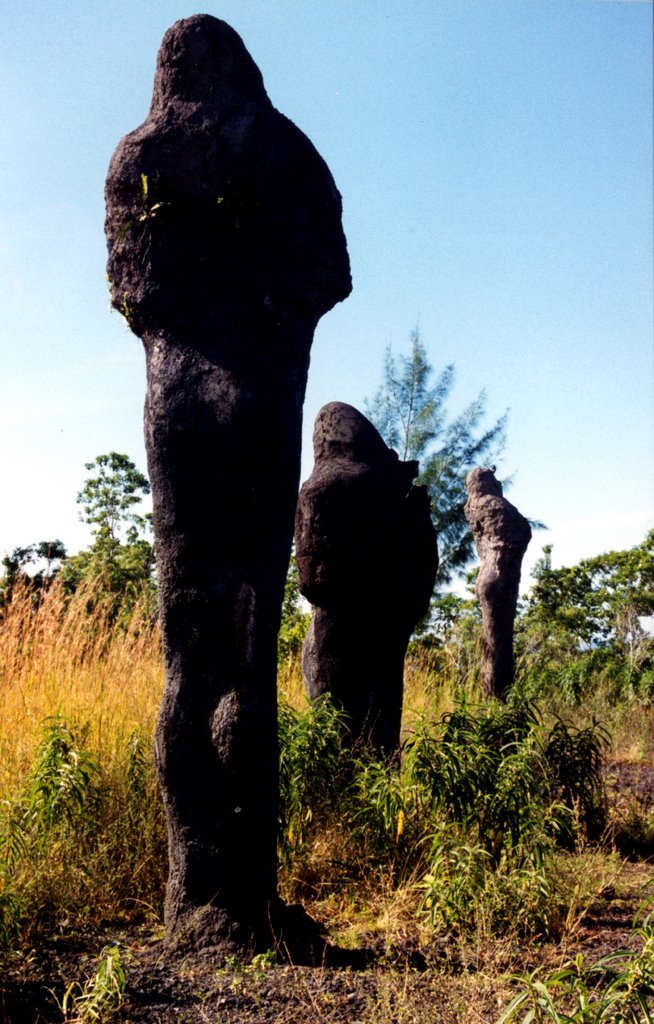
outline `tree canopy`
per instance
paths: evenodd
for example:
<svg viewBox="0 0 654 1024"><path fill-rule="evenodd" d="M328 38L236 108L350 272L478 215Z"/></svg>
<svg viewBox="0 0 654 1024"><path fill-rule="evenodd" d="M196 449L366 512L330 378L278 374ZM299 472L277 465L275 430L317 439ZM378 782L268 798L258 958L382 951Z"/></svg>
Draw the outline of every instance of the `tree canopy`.
<svg viewBox="0 0 654 1024"><path fill-rule="evenodd" d="M10 555L4 556L2 560L4 574L0 580L0 607L7 604L16 585L20 583L29 587L37 600L59 572L67 556L66 548L61 540L55 539L15 548Z"/></svg>
<svg viewBox="0 0 654 1024"><path fill-rule="evenodd" d="M395 357L390 347L386 351L382 384L371 400L365 403L366 414L389 446L395 449L402 460L419 460L420 470L417 482L426 486L430 497L432 518L438 537L440 563L436 586L446 583L463 570L474 555L472 536L464 514L466 499L465 477L471 468L497 462L505 445L507 413L485 430L482 425L486 410L486 396L484 390L457 416L450 419L447 406L455 380L455 365L449 364L435 377L417 327L410 332L410 352Z"/></svg>
<svg viewBox="0 0 654 1024"><path fill-rule="evenodd" d="M84 465L90 473L76 499L81 508L80 519L89 524L94 538L91 547L67 560L62 575L64 586L71 591L84 579L94 577L103 580L104 587L114 594L123 596L144 584L151 584L154 565L153 546L147 537L151 522L151 515L136 511L144 498L150 493L150 484L147 478L124 453L109 452Z"/></svg>
<svg viewBox="0 0 654 1024"><path fill-rule="evenodd" d="M145 529L146 518L133 510L150 491L150 485L146 476L140 472L126 455L114 452L96 457L95 461L85 464L85 469L97 475L88 477L76 501L83 507L79 517L91 526L97 543L107 544L119 542L126 530L126 540L130 542L136 539L139 531Z"/></svg>
<svg viewBox="0 0 654 1024"><path fill-rule="evenodd" d="M543 547L543 555L533 570L534 582L524 615L548 624L554 629L562 629L569 633L579 647L592 648L615 642L626 643L643 629L639 619L654 614L654 530L651 530L640 545L624 551L610 551L581 561L572 567L552 568L551 545Z"/></svg>

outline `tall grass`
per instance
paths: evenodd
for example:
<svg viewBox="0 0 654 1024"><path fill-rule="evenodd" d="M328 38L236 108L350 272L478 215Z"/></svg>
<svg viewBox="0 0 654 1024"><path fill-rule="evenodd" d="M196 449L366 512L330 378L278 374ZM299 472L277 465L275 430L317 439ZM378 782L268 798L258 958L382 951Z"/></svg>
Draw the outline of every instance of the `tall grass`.
<svg viewBox="0 0 654 1024"><path fill-rule="evenodd" d="M568 726L523 700L507 706L479 702L477 646L455 635L450 646L412 654L406 665L402 758L386 764L368 750L342 746L342 716L327 703L307 704L298 659L290 659L279 669L281 772L280 842L281 886L287 899L332 900L326 914L352 919L353 907L378 909L388 923L390 905L418 918L426 929L483 935L511 928L534 934L562 927L585 898L568 863L587 833L598 833L604 808L599 777L601 733L585 724ZM15 591L0 627L0 942L14 942L19 930L48 929L58 921L160 913L165 872L165 830L151 754L152 736L163 680L158 629L145 597L118 615L114 600L89 584L67 599L56 583L37 602L29 589Z"/></svg>
<svg viewBox="0 0 654 1024"><path fill-rule="evenodd" d="M28 588L13 592L0 629L0 939L9 940L21 928L48 927L57 920L123 916L146 908L159 913L165 867L165 834L151 756L151 738L162 687L162 672L157 626L144 599L135 603L129 615L116 615L115 603L91 585L81 588L68 600L56 582L38 603Z"/></svg>
<svg viewBox="0 0 654 1024"><path fill-rule="evenodd" d="M164 681L157 624L149 610L145 596L135 604L128 619L115 616L115 601L90 584L81 587L68 599L56 582L37 603L28 587L16 591L5 610L4 620L0 625L0 799L5 798L27 774L40 739L41 723L53 714L87 728L86 743L107 766L117 758L133 734L151 735Z"/></svg>

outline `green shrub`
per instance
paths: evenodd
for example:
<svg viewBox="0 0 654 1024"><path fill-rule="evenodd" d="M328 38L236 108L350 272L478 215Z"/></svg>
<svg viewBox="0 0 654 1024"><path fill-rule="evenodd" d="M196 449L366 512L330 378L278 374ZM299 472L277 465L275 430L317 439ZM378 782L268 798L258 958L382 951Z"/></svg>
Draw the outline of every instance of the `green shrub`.
<svg viewBox="0 0 654 1024"><path fill-rule="evenodd" d="M59 717L44 721L41 740L32 769L22 789L0 809L0 944L8 945L26 930L36 931L64 918L79 920L100 917L106 908L111 915L133 912L134 907L147 905L156 915L161 907L165 866L165 837L162 811L151 756L145 754L142 738L133 736L114 762L102 765L83 745L85 730L77 731Z"/></svg>
<svg viewBox="0 0 654 1024"><path fill-rule="evenodd" d="M305 845L310 827L320 809L325 809L333 802L342 782L344 762L342 740L344 726L342 713L327 700L320 700L307 704L301 712L282 702L279 709L280 777L280 817L279 844L282 858L287 864L292 854L299 854Z"/></svg>
<svg viewBox="0 0 654 1024"><path fill-rule="evenodd" d="M528 933L548 933L565 915L564 894L552 895L558 874L557 849L573 844L589 807L604 806L599 769L603 736L598 727L578 731L558 720L553 729L546 728L534 706L522 701L509 705L493 702L478 706L462 703L435 723L420 720L397 761L381 762L362 753L350 764L351 784L338 792L340 832L348 837L352 860L345 874L362 877L382 871L396 888L419 877L420 913L434 929L495 932L508 928ZM332 760L326 773L332 780L339 777L338 763ZM313 763L310 777L321 778ZM323 781L321 795L329 790Z"/></svg>
<svg viewBox="0 0 654 1024"><path fill-rule="evenodd" d="M561 799L566 806L574 812L585 833L586 837L593 840L600 838L606 826L607 818L607 802L602 770L604 750L609 746L609 736L605 729L594 719L589 727L579 728L569 725L558 719L550 731L545 743L544 754L552 774L554 786L558 788Z"/></svg>
<svg viewBox="0 0 654 1024"><path fill-rule="evenodd" d="M118 945L104 948L101 952L95 973L83 983L73 982L67 988L61 1003L61 1009L64 1021L70 1024L94 1024L102 1022L106 1024L118 1014L124 998L126 979Z"/></svg>
<svg viewBox="0 0 654 1024"><path fill-rule="evenodd" d="M442 821L432 838L429 869L420 883L422 894L420 910L433 929L460 933L495 934L502 932L530 934L545 934L550 931L557 908L553 901L554 862L552 837L545 828L532 830L524 835L521 842L504 850L498 859L494 859L484 845L470 841L464 829L453 827L450 821Z"/></svg>
<svg viewBox="0 0 654 1024"><path fill-rule="evenodd" d="M23 799L25 810L24 828L28 829L42 851L45 847L53 832L59 829L82 827L84 831L93 827L96 807L89 807L98 801L98 764L83 747L84 735L79 738L74 735L67 723L57 717L46 719L42 727L42 740Z"/></svg>
<svg viewBox="0 0 654 1024"><path fill-rule="evenodd" d="M542 727L534 707L525 703L510 705L491 703L480 707L460 706L440 722L440 734L420 727L407 747L408 772L420 785L423 795L423 817L426 803L436 824L429 837L427 866L422 883L422 913L433 927L463 931L476 930L497 931L508 926L525 932L547 931L550 925L550 891L554 868L554 853L561 836L569 836L575 827L571 814L558 797L542 742Z"/></svg>
<svg viewBox="0 0 654 1024"><path fill-rule="evenodd" d="M620 950L587 967L582 953L559 970L543 978L539 969L526 976L513 976L510 980L520 985L521 989L498 1019L497 1024L545 1024L640 1024L652 1024L654 1020L654 913L645 914L647 903L636 917L632 934L640 948Z"/></svg>

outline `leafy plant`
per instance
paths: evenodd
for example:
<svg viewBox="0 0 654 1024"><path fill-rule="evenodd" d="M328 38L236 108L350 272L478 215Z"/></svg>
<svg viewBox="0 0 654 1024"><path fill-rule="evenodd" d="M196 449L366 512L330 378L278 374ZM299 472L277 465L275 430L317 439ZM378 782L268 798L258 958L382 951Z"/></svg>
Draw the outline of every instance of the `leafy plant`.
<svg viewBox="0 0 654 1024"><path fill-rule="evenodd" d="M428 871L420 883L422 894L420 910L433 929L464 933L496 934L503 931L531 934L549 932L556 909L552 899L554 871L552 838L545 828L526 833L519 844L506 848L498 859L494 859L485 846L467 836L464 829L453 827L451 822L443 820L432 837Z"/></svg>
<svg viewBox="0 0 654 1024"><path fill-rule="evenodd" d="M534 708L526 703L505 706L495 702L478 708L461 705L442 719L438 739L422 725L408 744L409 771L422 788L423 817L427 808L436 826L425 840L428 864L422 882L422 912L432 926L464 931L481 927L495 932L506 925L530 932L548 930L553 857L559 835L571 828L570 816L555 796L540 736L541 725Z"/></svg>
<svg viewBox="0 0 654 1024"><path fill-rule="evenodd" d="M553 765L551 758L557 748L534 705L517 701L508 705L495 702L477 706L461 702L434 724L422 717L405 744L401 760L384 763L362 757L353 766L352 784L340 808L343 824L360 859L360 870L385 871L395 887L419 877L420 913L433 929L495 933L507 928L527 933L548 933L566 919L565 895L555 893L560 845L567 845L577 833L576 807L565 806L560 779L566 764ZM578 733L561 723L559 739L566 737L569 759L583 759L577 750ZM584 734L580 746L591 742Z"/></svg>
<svg viewBox="0 0 654 1024"><path fill-rule="evenodd" d="M507 927L528 932L548 932L559 919L561 899L552 899L558 846L570 844L576 834L579 808L586 795L572 767L585 763L589 749L599 759L590 766L598 772L589 784L593 799L599 802L603 794L599 764L601 740L595 731L574 730L559 722L554 733L543 724L535 706L522 700L506 705L494 701L478 707L460 703L435 726L420 721L405 748L403 771L409 800L401 806L405 816L414 816L407 832L419 822L420 858L414 858L414 865L424 864L421 909L431 926L464 931L481 928L495 932ZM565 792L561 779L569 779Z"/></svg>
<svg viewBox="0 0 654 1024"><path fill-rule="evenodd" d="M290 659L299 655L310 621L310 614L302 609L301 603L297 562L293 553L290 560L285 585L280 629L278 635L278 666L282 666Z"/></svg>
<svg viewBox="0 0 654 1024"><path fill-rule="evenodd" d="M124 969L121 959L119 947L115 945L102 948L97 968L93 976L83 983L73 982L67 988L61 1003L61 1008L64 1019L69 1024L94 1024L94 1022L107 1022L116 1016L123 1002L126 982Z"/></svg>
<svg viewBox="0 0 654 1024"><path fill-rule="evenodd" d="M92 827L93 815L85 815L89 803L95 796L95 783L98 770L96 762L80 745L66 722L54 716L43 723L41 743L34 766L21 793L12 801L5 801L0 816L0 945L8 945L19 934L25 909L25 894L16 880L21 868L30 860L35 864L42 858L57 834L61 835L83 823L84 834Z"/></svg>
<svg viewBox="0 0 654 1024"><path fill-rule="evenodd" d="M507 705L493 702L477 707L459 704L454 712L444 715L436 735L423 725L418 727L407 745L409 769L429 796L431 806L465 827L476 843L483 845L496 864L507 844L516 846L535 818L542 821L545 802L549 810L550 826L555 833L567 824L567 816L557 801L552 798L547 760L542 749L539 720L534 706L524 702Z"/></svg>
<svg viewBox="0 0 654 1024"><path fill-rule="evenodd" d="M86 808L88 801L94 797L94 782L98 773L97 763L80 745L67 723L56 716L45 721L43 728L42 741L26 792L26 819L32 832L38 836L39 847L43 849L51 832L58 826L65 824L72 826Z"/></svg>
<svg viewBox="0 0 654 1024"><path fill-rule="evenodd" d="M640 940L640 948L636 951L629 949L617 951L587 967L583 954L579 954L557 971L541 979L538 969L525 976L512 976L509 980L521 985L521 990L508 1005L496 1024L511 1024L518 1021L522 1024L549 1022L554 1024L651 1024L654 1020L654 916L651 912L645 916L645 904L635 919L632 935Z"/></svg>
<svg viewBox="0 0 654 1024"><path fill-rule="evenodd" d="M360 758L356 764L353 780L350 828L354 846L366 859L369 865L385 872L395 887L411 879L424 854L421 844L425 827L420 810L424 800L424 793L402 763Z"/></svg>
<svg viewBox="0 0 654 1024"><path fill-rule="evenodd" d="M17 794L0 808L0 945L9 945L24 931L38 932L57 918L86 919L110 905L113 913L137 907L156 913L161 901L165 868L163 815L151 756L146 755L142 738L133 734L114 762L103 765L83 747L84 731L79 735L60 717L44 722L41 741L27 779Z"/></svg>
<svg viewBox="0 0 654 1024"><path fill-rule="evenodd" d="M287 861L292 851L298 852L305 844L310 826L318 809L327 805L337 790L343 767L341 756L342 748L343 714L327 700L316 700L299 712L284 702L280 704L279 716L280 768L280 846L282 855Z"/></svg>
<svg viewBox="0 0 654 1024"><path fill-rule="evenodd" d="M605 788L602 770L604 750L609 746L609 734L595 719L586 728L575 728L558 719L548 735L544 750L544 755L553 772L563 803L575 813L588 838L596 840L600 837L606 825L607 805Z"/></svg>

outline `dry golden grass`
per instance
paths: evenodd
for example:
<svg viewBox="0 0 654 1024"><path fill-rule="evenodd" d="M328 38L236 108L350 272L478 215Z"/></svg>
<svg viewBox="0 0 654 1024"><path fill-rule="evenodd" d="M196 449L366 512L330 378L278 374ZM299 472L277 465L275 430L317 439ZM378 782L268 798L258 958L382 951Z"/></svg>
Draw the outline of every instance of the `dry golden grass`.
<svg viewBox="0 0 654 1024"><path fill-rule="evenodd" d="M87 728L86 745L110 764L118 748L124 749L126 738L134 732L152 732L162 690L163 674L158 629L143 600L137 602L129 618L112 622L111 605L89 587L82 587L68 600L55 582L39 605L27 589L17 590L8 606L0 631L0 687L2 714L0 718L0 799L13 789L28 769L40 737L42 721L50 716L60 715L68 721Z"/></svg>
<svg viewBox="0 0 654 1024"><path fill-rule="evenodd" d="M56 581L38 604L29 589L17 589L7 607L0 628L0 799L8 794L27 771L40 738L43 720L57 714L76 726L87 726L86 745L108 763L133 732L152 734L163 687L163 670L158 626L143 600L137 602L129 617L112 622L112 604L91 585L81 587L72 597L66 597ZM436 675L433 662L424 656L407 661L403 734L408 734L420 713L436 719L455 704L455 687L451 674ZM307 705L299 655L280 666L278 681L280 698L299 710Z"/></svg>
<svg viewBox="0 0 654 1024"><path fill-rule="evenodd" d="M416 655L410 655L406 658L404 681L404 701L402 725L402 737L406 738L413 730L416 720L423 716L431 720L437 720L445 713L453 710L457 700L464 696L472 702L480 700L476 677L472 673L461 682L461 675L450 659L443 667L439 665L433 655L422 652ZM278 690L280 697L296 710L305 709L307 700L301 666L300 656L296 655L280 666L278 672Z"/></svg>
<svg viewBox="0 0 654 1024"><path fill-rule="evenodd" d="M481 661L480 643L473 643L470 649L464 650L455 640L432 652L428 649L408 654L405 661L403 718L402 723L402 741L412 734L418 719L423 718L433 722L437 721L444 715L451 712L462 699L471 704L481 703L483 698L479 683L479 665Z"/></svg>
<svg viewBox="0 0 654 1024"><path fill-rule="evenodd" d="M56 581L39 604L28 589L17 589L7 607L0 629L0 799L23 777L37 745L43 720L57 714L78 726L87 726L86 742L101 758L111 761L117 747L123 750L126 738L137 730L142 735L152 734L164 682L158 626L144 600L137 601L129 617L112 617L112 603L90 584L81 588L68 599ZM453 708L462 695L473 702L480 699L477 681L479 658L474 644L462 647L455 639L435 653L423 652L407 657L402 735L406 738L421 715L435 721ZM654 707L626 705L612 709L613 757L638 760L651 754L654 749ZM304 708L306 700L299 655L280 666L278 682L280 697L297 709ZM566 715L583 721L589 709L580 708Z"/></svg>
<svg viewBox="0 0 654 1024"><path fill-rule="evenodd" d="M306 694L302 672L300 654L291 657L278 667L278 691L280 699L285 701L292 707L297 710L303 709L306 705Z"/></svg>

